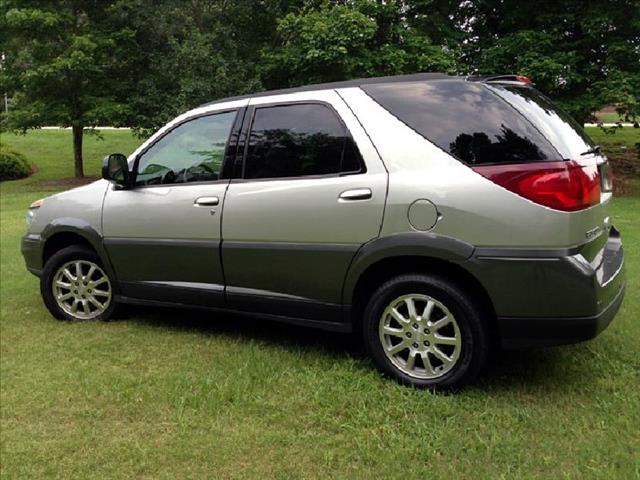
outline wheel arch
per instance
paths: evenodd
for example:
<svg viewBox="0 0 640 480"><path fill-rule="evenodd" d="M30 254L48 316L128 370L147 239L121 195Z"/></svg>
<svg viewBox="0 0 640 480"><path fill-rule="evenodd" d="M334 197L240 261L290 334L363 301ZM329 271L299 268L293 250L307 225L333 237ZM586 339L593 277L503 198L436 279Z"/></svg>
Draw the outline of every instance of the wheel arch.
<svg viewBox="0 0 640 480"><path fill-rule="evenodd" d="M73 245L83 245L88 247L95 251L90 241L87 240L84 236L72 231L60 231L53 234L45 240L42 255L42 264L44 265L50 257L60 250Z"/></svg>
<svg viewBox="0 0 640 480"><path fill-rule="evenodd" d="M88 222L74 218L61 218L53 221L44 228L41 235L43 241L42 256L42 265L44 266L49 258L61 249L74 245L83 245L89 247L97 254L101 261L110 278L114 279L114 283L117 285L115 273L103 244L102 237L98 231Z"/></svg>
<svg viewBox="0 0 640 480"><path fill-rule="evenodd" d="M343 290L343 304L352 306L349 320L357 330L369 295L385 281L395 276L408 273L429 273L438 275L451 280L475 297L485 312L491 336L497 339L498 334L496 317L493 303L487 291L478 278L462 265L473 255L474 246L459 240L434 234L416 233L402 234L378 239L363 246L356 255L347 275Z"/></svg>

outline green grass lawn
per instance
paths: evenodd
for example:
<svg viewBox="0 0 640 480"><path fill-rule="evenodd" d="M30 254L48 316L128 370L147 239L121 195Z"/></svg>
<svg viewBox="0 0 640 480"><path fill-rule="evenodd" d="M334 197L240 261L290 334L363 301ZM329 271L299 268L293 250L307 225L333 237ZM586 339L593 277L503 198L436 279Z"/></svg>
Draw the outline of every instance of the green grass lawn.
<svg viewBox="0 0 640 480"><path fill-rule="evenodd" d="M632 127L625 127L615 129L614 133L607 133L602 129L598 127L587 127L585 130L592 139L598 144L606 148L620 148L625 147L628 149L633 150L636 143L640 142L640 129Z"/></svg>
<svg viewBox="0 0 640 480"><path fill-rule="evenodd" d="M0 185L0 467L3 478L400 478L404 479L445 478L639 478L640 470L640 197L618 197L612 204L613 221L623 234L629 283L625 303L612 325L598 339L574 346L496 354L478 383L457 395L443 396L406 388L381 378L350 336L200 311L137 309L125 320L71 324L53 320L40 301L37 279L25 271L18 243L25 230L24 210L31 201L52 192L39 189L37 181L72 176L71 132L43 131L22 137L2 136L39 166L39 172L29 179ZM101 157L114 150L129 154L139 143L128 132L104 132L106 140L87 139L87 174L98 174Z"/></svg>
<svg viewBox="0 0 640 480"><path fill-rule="evenodd" d="M72 138L70 130L35 130L23 135L17 135L4 133L0 134L0 142L5 143L17 151L25 154L30 162L34 164L41 171L27 179L3 185L7 192L20 191L27 189L33 189L33 184L63 178L73 177L74 173ZM86 176L99 176L103 157L110 153L123 153L127 155L133 152L143 141L135 136L129 130L104 130L99 134L105 139L101 139L96 135L84 135L84 170Z"/></svg>

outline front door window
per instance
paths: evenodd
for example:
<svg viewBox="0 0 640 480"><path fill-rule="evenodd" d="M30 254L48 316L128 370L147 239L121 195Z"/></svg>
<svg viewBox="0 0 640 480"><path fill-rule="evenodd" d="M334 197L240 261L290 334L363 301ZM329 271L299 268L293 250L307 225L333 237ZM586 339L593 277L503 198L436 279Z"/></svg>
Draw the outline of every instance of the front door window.
<svg viewBox="0 0 640 480"><path fill-rule="evenodd" d="M136 186L164 184L175 184L193 182L207 182L219 180L222 167L225 149L236 114L234 111L199 117L181 124L172 130L151 146L140 158L135 182Z"/></svg>

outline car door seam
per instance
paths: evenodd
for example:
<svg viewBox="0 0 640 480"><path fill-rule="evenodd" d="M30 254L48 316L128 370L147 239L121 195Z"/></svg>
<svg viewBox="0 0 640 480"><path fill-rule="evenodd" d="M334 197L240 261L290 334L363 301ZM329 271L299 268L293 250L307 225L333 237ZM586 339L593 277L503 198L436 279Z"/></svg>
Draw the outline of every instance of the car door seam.
<svg viewBox="0 0 640 480"><path fill-rule="evenodd" d="M352 114L358 123L369 140L375 151L385 171L386 176L385 183L385 195L383 205L382 215L380 220L380 224L377 237L381 235L382 230L386 213L386 208L389 190L389 172L379 151L373 140L356 114L348 103L336 88L335 92ZM357 143L354 137L354 141ZM366 163L363 157L363 161Z"/></svg>

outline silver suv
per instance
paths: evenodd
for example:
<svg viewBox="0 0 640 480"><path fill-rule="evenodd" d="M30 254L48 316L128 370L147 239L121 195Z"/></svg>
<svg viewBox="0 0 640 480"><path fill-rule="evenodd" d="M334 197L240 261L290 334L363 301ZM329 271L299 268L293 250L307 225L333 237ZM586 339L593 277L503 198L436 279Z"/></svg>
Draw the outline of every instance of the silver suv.
<svg viewBox="0 0 640 480"><path fill-rule="evenodd" d="M189 111L164 126L128 158L115 153L104 159L103 180L35 202L28 211L28 231L21 245L28 269L40 277L43 300L54 317L69 320L108 319L119 304L186 305L256 314L260 317L359 334L377 368L407 386L453 388L471 380L481 368L491 347L526 347L576 342L593 338L609 324L622 303L625 283L621 240L606 211L612 195L608 163L582 129L521 77L465 78L434 74L366 79L268 92L214 102Z"/></svg>

